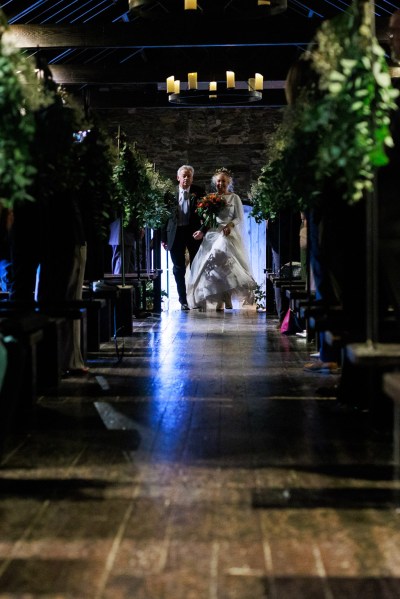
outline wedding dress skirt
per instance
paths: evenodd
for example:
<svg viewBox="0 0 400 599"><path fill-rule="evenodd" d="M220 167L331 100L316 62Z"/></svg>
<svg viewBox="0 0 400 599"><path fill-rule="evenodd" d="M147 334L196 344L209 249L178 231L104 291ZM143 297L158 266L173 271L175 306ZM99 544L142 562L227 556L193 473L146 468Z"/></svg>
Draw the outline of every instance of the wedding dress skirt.
<svg viewBox="0 0 400 599"><path fill-rule="evenodd" d="M192 263L187 288L188 307L192 308L205 306L206 301L214 302L223 301L227 293L238 297L249 298L256 285L251 273L251 269L240 233L233 228L230 234L225 236L222 231L225 223L221 223L218 228L207 232Z"/></svg>

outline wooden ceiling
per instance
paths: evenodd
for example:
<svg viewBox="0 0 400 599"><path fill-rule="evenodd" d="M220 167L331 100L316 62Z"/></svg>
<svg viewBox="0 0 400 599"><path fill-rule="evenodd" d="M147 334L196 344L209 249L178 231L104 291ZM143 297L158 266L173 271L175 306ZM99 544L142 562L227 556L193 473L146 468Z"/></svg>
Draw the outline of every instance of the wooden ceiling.
<svg viewBox="0 0 400 599"><path fill-rule="evenodd" d="M200 11L183 11L183 0L129 0L95 0L38 0L34 1L4 0L0 6L17 38L20 46L30 55L39 53L47 59L56 80L72 93L85 96L86 101L94 108L121 108L170 106L165 89L165 78L172 75L186 83L188 72L197 71L200 83L212 80L223 81L226 69L235 71L238 86L243 85L256 71L264 75L263 101L249 106L279 106L284 103L283 84L290 65L306 48L323 19L330 18L346 9L352 0L287 0L287 9L272 16L254 0L199 0ZM378 35L385 44L384 32L391 12L400 6L400 1L376 0L375 15ZM283 4L286 0L271 0Z"/></svg>

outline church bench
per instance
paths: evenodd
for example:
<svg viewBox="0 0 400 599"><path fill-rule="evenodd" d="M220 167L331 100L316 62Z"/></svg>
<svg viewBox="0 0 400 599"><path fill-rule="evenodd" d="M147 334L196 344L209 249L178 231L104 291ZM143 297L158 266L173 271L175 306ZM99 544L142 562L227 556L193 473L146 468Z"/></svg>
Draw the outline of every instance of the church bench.
<svg viewBox="0 0 400 599"><path fill-rule="evenodd" d="M59 387L65 366L63 362L63 349L66 332L65 328L71 320L80 320L81 326L81 351L83 360L86 361L88 350L87 334L88 310L88 303L80 300L46 302L24 301L10 301L2 300L0 304L0 317L7 318L11 321L16 321L25 315L34 315L43 317L42 338L35 351L35 378L34 385L35 389L34 396L37 392L44 393L50 390L55 390ZM72 334L69 329L68 334Z"/></svg>
<svg viewBox="0 0 400 599"><path fill-rule="evenodd" d="M32 407L38 397L38 346L44 336L44 331L48 321L47 317L26 310L18 314L2 311L0 315L0 330L7 352L7 367L4 381L0 394L2 415L8 423L21 409L27 409Z"/></svg>
<svg viewBox="0 0 400 599"><path fill-rule="evenodd" d="M160 269L153 269L148 271L144 270L127 273L124 276L125 285L132 285L136 289L140 288L139 293L135 293L134 302L138 308L140 308L145 312L147 309L147 286L148 282L152 282L153 286L154 304L154 312L161 312L161 275L163 271ZM123 281L122 275L116 275L108 273L105 273L104 278L105 283L121 286Z"/></svg>
<svg viewBox="0 0 400 599"><path fill-rule="evenodd" d="M82 322L82 333L84 346L83 350L85 354L99 351L100 345L100 314L102 310L106 309L106 299L98 297L91 297L80 300L72 300L69 302L61 302L53 304L51 308L48 304L38 304L39 309L47 313L49 310L56 311L60 309L86 311L86 319L83 312L79 318Z"/></svg>
<svg viewBox="0 0 400 599"><path fill-rule="evenodd" d="M42 302L11 300L2 300L0 303L0 316L6 314L10 319L14 315L29 311L56 318L63 318L66 320L81 320L81 350L84 361L87 356L87 308L79 304L79 300Z"/></svg>
<svg viewBox="0 0 400 599"><path fill-rule="evenodd" d="M287 298L293 302L293 308L295 300L303 300L311 298L311 292L306 288L305 284L297 286L293 286L286 288L285 293Z"/></svg>
<svg viewBox="0 0 400 599"><path fill-rule="evenodd" d="M397 371L385 373L383 376L383 392L393 401L393 452L394 474L394 480L399 481L400 477L400 372ZM400 506L400 500L397 505Z"/></svg>
<svg viewBox="0 0 400 599"><path fill-rule="evenodd" d="M310 333L317 334L321 332L325 332L325 339L328 344L342 350L349 341L349 337L348 324L346 320L345 314L341 306L327 306L317 301L300 303L300 312L307 322Z"/></svg>
<svg viewBox="0 0 400 599"><path fill-rule="evenodd" d="M394 399L387 392L387 381L385 384L385 375L391 373L395 373L400 367L400 344L380 342L375 343L367 342L362 342L358 343L350 343L345 346L345 358L360 374L360 376L369 381L367 389L366 405L373 415L386 423L392 420L393 415L389 398Z"/></svg>
<svg viewBox="0 0 400 599"><path fill-rule="evenodd" d="M354 364L368 368L374 367L385 368L387 367L392 368L400 367L400 343L373 343L375 344L364 342L366 343L352 343L346 346L346 350L348 357Z"/></svg>
<svg viewBox="0 0 400 599"><path fill-rule="evenodd" d="M133 285L123 285L102 283L93 288L93 290L85 290L83 296L86 299L101 299L106 301L106 308L101 310L100 317L100 341L108 341L112 338L120 336L126 336L132 334L132 324L134 308Z"/></svg>
<svg viewBox="0 0 400 599"><path fill-rule="evenodd" d="M315 294L307 289L305 281L298 281L299 284L281 288L285 291L286 296L289 300L289 307L295 314L298 320L303 326L305 332L303 335L306 339L308 343L314 340L314 333L309 324L308 318L304 316L301 309L303 305L309 305L313 300Z"/></svg>
<svg viewBox="0 0 400 599"><path fill-rule="evenodd" d="M275 288L300 289L305 288L305 281L301 279L290 279L286 277L281 277L273 275L270 275L270 280L272 284Z"/></svg>
<svg viewBox="0 0 400 599"><path fill-rule="evenodd" d="M312 296L310 291L305 287L295 287L286 288L285 293L286 296L289 300L289 304L290 308L294 311L298 318L301 318L300 309L301 306L304 301L311 301ZM306 319L303 320L307 323Z"/></svg>

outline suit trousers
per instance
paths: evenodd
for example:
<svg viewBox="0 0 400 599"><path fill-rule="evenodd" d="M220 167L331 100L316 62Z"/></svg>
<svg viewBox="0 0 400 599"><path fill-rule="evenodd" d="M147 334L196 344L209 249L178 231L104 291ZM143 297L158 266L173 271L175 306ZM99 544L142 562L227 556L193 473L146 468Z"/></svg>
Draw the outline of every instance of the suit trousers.
<svg viewBox="0 0 400 599"><path fill-rule="evenodd" d="M85 366L81 351L81 324L80 320L68 320L66 324L66 333L63 346L63 370L77 370L81 369ZM87 245L76 245L74 253L74 263L69 282L66 296L66 300L81 300L87 254Z"/></svg>
<svg viewBox="0 0 400 599"><path fill-rule="evenodd" d="M190 264L191 264L200 246L201 241L197 241L193 239L193 231L192 227L187 225L177 227L175 238L171 248L170 249L170 254L173 265L173 272L177 287L179 302L182 304L187 304L185 276L186 272L186 249L189 251Z"/></svg>
<svg viewBox="0 0 400 599"><path fill-rule="evenodd" d="M112 250L111 267L111 272L114 274L122 274L122 245L111 245ZM134 256L134 249L133 245L128 245L124 244L124 273L131 273L135 271Z"/></svg>

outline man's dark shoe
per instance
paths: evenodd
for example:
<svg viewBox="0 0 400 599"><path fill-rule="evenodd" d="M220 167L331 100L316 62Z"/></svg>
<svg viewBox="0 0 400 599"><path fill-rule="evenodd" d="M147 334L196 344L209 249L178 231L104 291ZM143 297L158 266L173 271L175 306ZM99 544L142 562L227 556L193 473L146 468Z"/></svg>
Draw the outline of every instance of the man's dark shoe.
<svg viewBox="0 0 400 599"><path fill-rule="evenodd" d="M186 304L181 304L181 310L184 311L189 311L190 309L188 305Z"/></svg>

